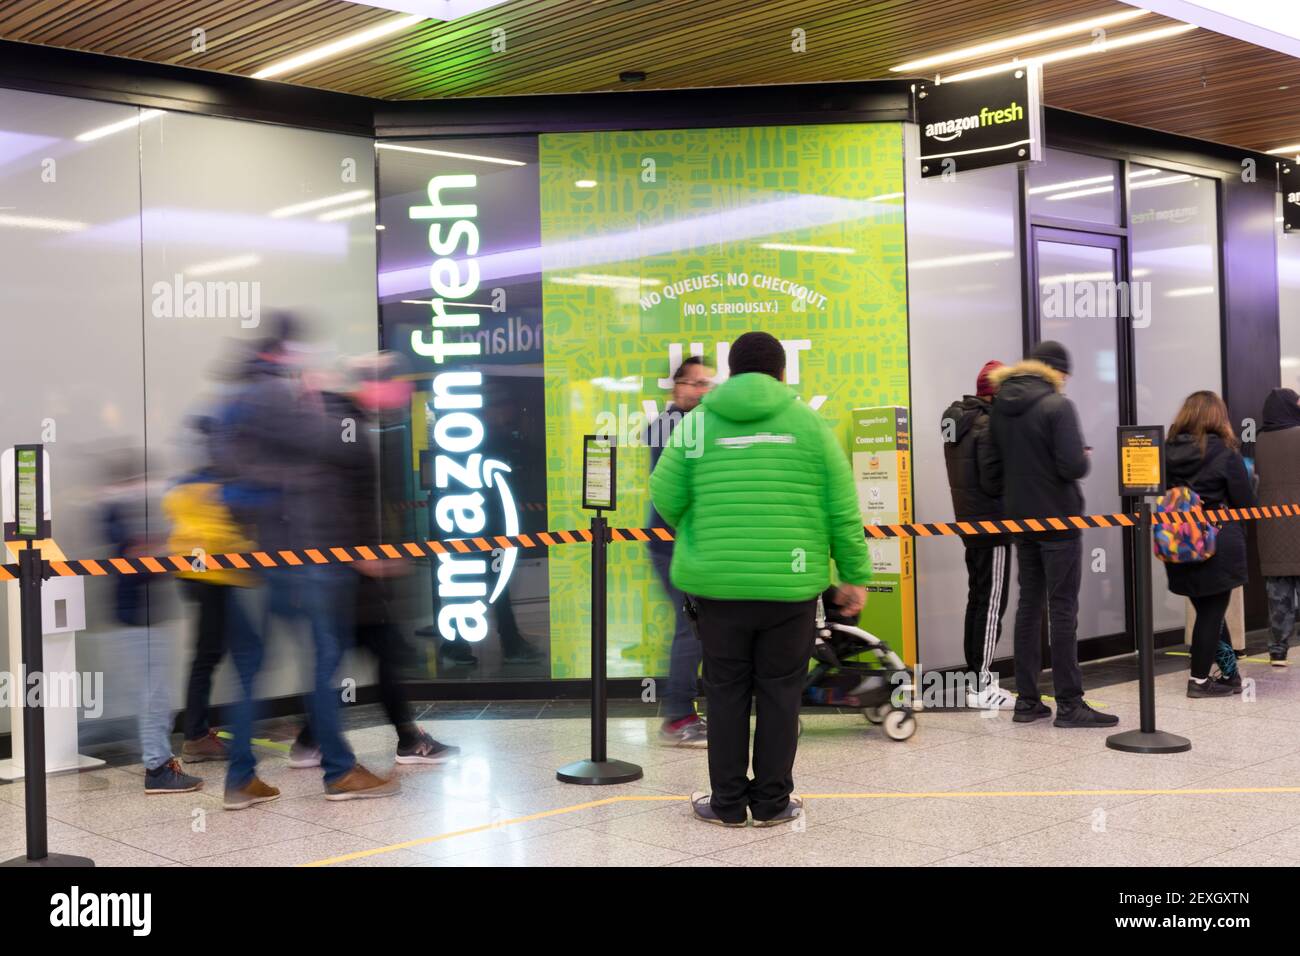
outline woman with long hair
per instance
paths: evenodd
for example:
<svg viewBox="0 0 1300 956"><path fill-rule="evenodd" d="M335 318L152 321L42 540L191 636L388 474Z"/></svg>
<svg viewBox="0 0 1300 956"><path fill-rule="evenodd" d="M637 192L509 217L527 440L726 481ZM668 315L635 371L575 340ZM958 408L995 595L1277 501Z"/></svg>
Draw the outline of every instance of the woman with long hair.
<svg viewBox="0 0 1300 956"><path fill-rule="evenodd" d="M1215 554L1202 562L1165 564L1170 592L1188 597L1197 611L1192 636L1192 657L1187 697L1197 698L1240 694L1241 680L1224 622L1232 591L1248 580L1245 533L1238 522L1219 524ZM1198 391L1187 397L1170 428L1166 448L1169 487L1186 486L1196 493L1207 510L1254 507L1257 501L1224 401L1213 391ZM1216 657L1222 675L1216 679L1209 678Z"/></svg>

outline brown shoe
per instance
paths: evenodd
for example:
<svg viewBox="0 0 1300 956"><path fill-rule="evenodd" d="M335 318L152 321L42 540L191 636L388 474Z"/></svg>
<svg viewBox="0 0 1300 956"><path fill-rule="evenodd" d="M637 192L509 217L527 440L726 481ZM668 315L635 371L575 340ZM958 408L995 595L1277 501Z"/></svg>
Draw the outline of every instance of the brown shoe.
<svg viewBox="0 0 1300 956"><path fill-rule="evenodd" d="M348 773L333 783L326 784L326 799L332 801L385 797L399 793L400 783L394 777L386 780L372 773L360 764L356 764Z"/></svg>
<svg viewBox="0 0 1300 956"><path fill-rule="evenodd" d="M276 800L280 795L279 789L269 785L255 776L248 784L241 788L225 788L223 804L226 810L236 810L245 809L259 803Z"/></svg>
<svg viewBox="0 0 1300 956"><path fill-rule="evenodd" d="M217 736L215 732L210 730L205 736L194 740L186 740L182 745L181 759L187 763L195 763L214 760L219 761L229 759L229 751L227 745Z"/></svg>

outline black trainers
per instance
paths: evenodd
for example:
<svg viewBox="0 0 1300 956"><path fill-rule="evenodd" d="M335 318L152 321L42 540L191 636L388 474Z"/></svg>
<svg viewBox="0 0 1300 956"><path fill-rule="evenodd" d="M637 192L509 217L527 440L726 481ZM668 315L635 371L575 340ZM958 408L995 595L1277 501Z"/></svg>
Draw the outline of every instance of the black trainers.
<svg viewBox="0 0 1300 956"><path fill-rule="evenodd" d="M1017 698L1012 718L1014 722L1030 722L1052 716L1052 709L1039 700L1030 700L1023 698Z"/></svg>
<svg viewBox="0 0 1300 956"><path fill-rule="evenodd" d="M1205 698L1231 696L1240 690L1236 690L1229 684L1215 680L1207 679L1201 683L1189 678L1187 686L1187 698Z"/></svg>
<svg viewBox="0 0 1300 956"><path fill-rule="evenodd" d="M1230 676L1220 675L1215 679L1215 683L1231 688L1233 693L1238 694L1242 693L1242 679L1239 671Z"/></svg>
<svg viewBox="0 0 1300 956"><path fill-rule="evenodd" d="M1286 654L1278 654L1270 653L1270 665L1276 667L1284 667L1288 666L1288 659Z"/></svg>
<svg viewBox="0 0 1300 956"><path fill-rule="evenodd" d="M1119 721L1118 716L1104 713L1094 709L1081 699L1072 707L1068 709L1058 707L1058 712L1054 723L1054 727L1069 728L1091 728L1115 726Z"/></svg>
<svg viewBox="0 0 1300 956"><path fill-rule="evenodd" d="M408 741L399 740L395 759L397 764L436 764L448 761L460 753L460 747L443 744L424 731L419 729L418 734Z"/></svg>

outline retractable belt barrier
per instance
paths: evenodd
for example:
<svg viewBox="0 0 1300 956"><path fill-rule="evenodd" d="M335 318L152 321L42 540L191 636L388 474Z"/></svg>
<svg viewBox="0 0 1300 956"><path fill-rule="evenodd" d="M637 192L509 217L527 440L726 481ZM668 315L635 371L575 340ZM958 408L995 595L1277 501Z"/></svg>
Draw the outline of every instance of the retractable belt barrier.
<svg viewBox="0 0 1300 956"><path fill-rule="evenodd" d="M592 542L591 530L583 529L392 544L195 555L172 555L48 561L50 576L92 576L166 574L207 570L243 570L427 557L484 552L498 549L548 547ZM1136 526L1140 518L1135 512L1031 519L865 525L864 534L871 539L943 537L978 537ZM1151 514L1154 525L1262 520L1300 516L1300 503L1240 509L1201 510ZM673 535L665 528L609 528L609 541L673 541ZM19 564L0 564L0 581L18 580Z"/></svg>

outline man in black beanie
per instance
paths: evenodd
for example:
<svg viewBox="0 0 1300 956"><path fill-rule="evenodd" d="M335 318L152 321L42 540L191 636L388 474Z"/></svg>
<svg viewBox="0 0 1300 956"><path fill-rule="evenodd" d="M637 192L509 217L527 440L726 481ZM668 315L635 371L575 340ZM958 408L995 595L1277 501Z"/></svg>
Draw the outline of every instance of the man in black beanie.
<svg viewBox="0 0 1300 956"><path fill-rule="evenodd" d="M1002 495L1005 517L1012 520L1058 518L1083 515L1084 502L1079 482L1089 471L1088 449L1084 446L1076 408L1062 393L1071 368L1070 354L1060 342L1041 341L1024 362L994 370L991 377L998 387L990 418L991 440L980 445L982 483L987 494ZM1025 531L1017 540L1019 596L1014 633L1017 700L1012 720L1024 723L1052 716L1052 710L1042 701L1037 688L1041 662L1040 633L1043 609L1046 602L1058 727L1110 727L1119 722L1117 717L1095 711L1084 700L1077 651L1077 620L1082 568L1082 532L1074 528L1058 531Z"/></svg>

